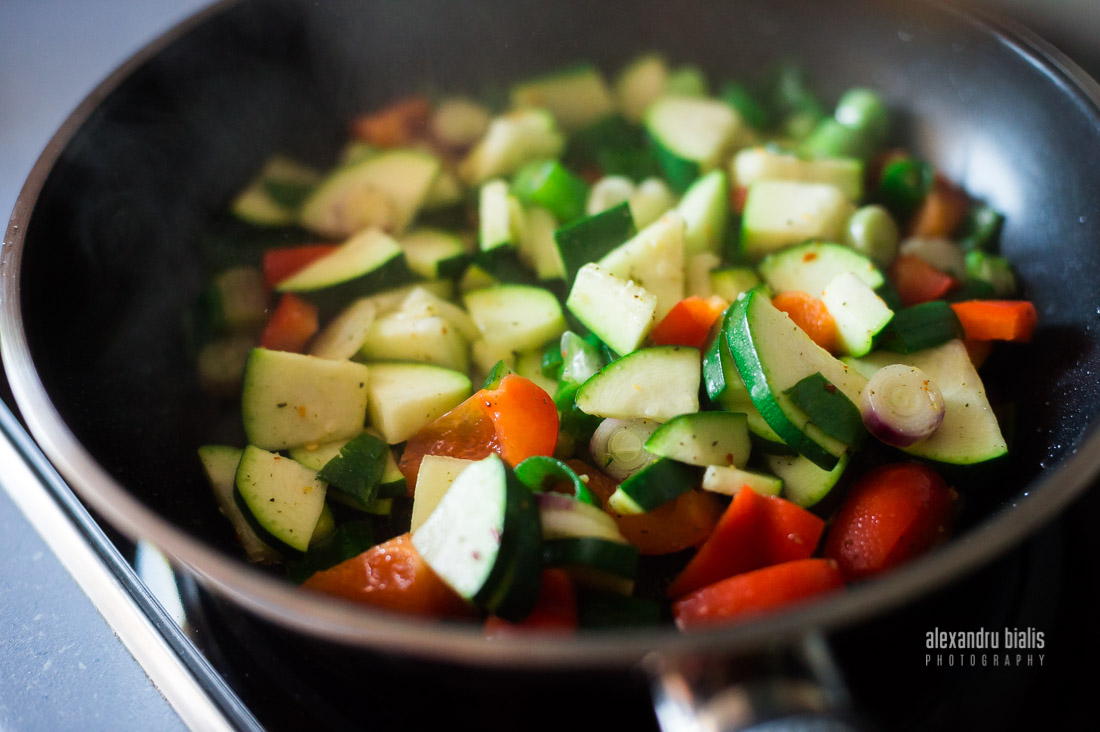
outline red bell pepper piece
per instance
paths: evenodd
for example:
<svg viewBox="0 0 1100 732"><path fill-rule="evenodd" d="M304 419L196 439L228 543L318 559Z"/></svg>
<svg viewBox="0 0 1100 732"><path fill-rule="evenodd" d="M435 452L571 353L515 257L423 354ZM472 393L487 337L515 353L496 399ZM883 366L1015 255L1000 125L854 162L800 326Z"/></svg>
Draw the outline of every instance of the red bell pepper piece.
<svg viewBox="0 0 1100 732"><path fill-rule="evenodd" d="M486 637L504 637L534 631L540 632L571 633L578 628L578 615L576 598L572 581L567 573L560 569L544 569L541 574L540 589L534 608L526 618L518 622L509 622L495 616L488 617L483 628Z"/></svg>
<svg viewBox="0 0 1100 732"><path fill-rule="evenodd" d="M827 535L824 550L825 556L836 560L847 580L865 579L892 568L924 553L947 538L952 507L957 495L934 470L919 463L907 462L884 465L869 472L854 486L841 507Z"/></svg>
<svg viewBox="0 0 1100 732"><path fill-rule="evenodd" d="M1028 301L1009 301L976 300L955 303L951 306L963 327L967 339L977 341L999 340L1017 342L1025 342L1029 341L1037 324L1038 317L1034 305Z"/></svg>
<svg viewBox="0 0 1100 732"><path fill-rule="evenodd" d="M357 602L404 613L433 617L469 616L473 611L424 561L412 545L410 535L406 533L376 546L357 556L333 567L316 573L303 583L305 587Z"/></svg>
<svg viewBox="0 0 1100 732"><path fill-rule="evenodd" d="M811 557L826 525L822 519L794 504L778 497L759 495L747 487L743 487L726 510L712 534L669 587L668 595L676 599L697 589L734 575L766 566Z"/></svg>
<svg viewBox="0 0 1100 732"><path fill-rule="evenodd" d="M957 286L957 281L949 275L935 268L916 256L910 255L898 255L890 267L890 278L903 305L909 306L940 299Z"/></svg>
<svg viewBox="0 0 1100 732"><path fill-rule="evenodd" d="M285 293L279 303L261 334L260 346L270 349L300 353L319 328L318 308L290 293Z"/></svg>
<svg viewBox="0 0 1100 732"><path fill-rule="evenodd" d="M728 305L725 300L715 295L707 299L696 296L691 296L678 302L651 331L651 340L656 345L678 345L698 348L702 348L714 323L719 319Z"/></svg>
<svg viewBox="0 0 1100 732"><path fill-rule="evenodd" d="M317 243L291 247L281 247L264 250L262 261L262 266L265 282L270 289L274 289L277 284L293 275L318 259L330 253L339 246L334 244Z"/></svg>
<svg viewBox="0 0 1100 732"><path fill-rule="evenodd" d="M423 428L408 440L399 465L412 494L423 456L429 454L470 459L481 459L496 451L512 468L532 455L552 455L556 446L558 431L558 416L553 400L545 391L529 380L510 373L503 378L497 390L481 389L454 409Z"/></svg>
<svg viewBox="0 0 1100 732"><path fill-rule="evenodd" d="M743 620L844 587L844 579L835 562L828 559L800 559L770 566L734 576L698 590L676 601L672 606L673 616L678 627L685 631Z"/></svg>
<svg viewBox="0 0 1100 732"><path fill-rule="evenodd" d="M701 545L711 536L722 514L722 503L714 494L698 490L691 490L649 512L629 515L617 513L606 508L606 502L618 486L617 482L598 470L580 460L571 459L566 462L586 483L587 487L604 503L605 511L614 518L622 535L644 555L657 555L670 554Z"/></svg>

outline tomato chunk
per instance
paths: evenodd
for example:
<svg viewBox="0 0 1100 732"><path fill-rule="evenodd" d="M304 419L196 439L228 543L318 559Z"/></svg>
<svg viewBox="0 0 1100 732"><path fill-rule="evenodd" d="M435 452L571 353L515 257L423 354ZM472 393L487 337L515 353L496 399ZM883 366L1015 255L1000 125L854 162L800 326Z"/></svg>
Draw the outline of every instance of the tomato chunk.
<svg viewBox="0 0 1100 732"><path fill-rule="evenodd" d="M500 637L526 633L531 631L565 633L571 633L577 629L578 623L577 603L572 581L567 573L560 569L543 569L541 576L539 593L534 609L524 620L517 622L509 622L495 616L490 617L485 621L484 632L487 637Z"/></svg>
<svg viewBox="0 0 1100 732"><path fill-rule="evenodd" d="M406 533L376 546L357 556L334 567L315 573L302 586L350 600L395 611L431 617L444 617L465 616L471 614L471 608L431 570L412 545L410 535Z"/></svg>
<svg viewBox="0 0 1100 732"><path fill-rule="evenodd" d="M290 293L285 293L279 303L261 334L260 345L265 348L298 353L302 352L309 341L318 330L319 324L317 307Z"/></svg>
<svg viewBox="0 0 1100 732"><path fill-rule="evenodd" d="M803 508L778 497L758 495L745 486L737 494L724 513L711 535L669 588L668 595L675 598L733 575L770 565L811 557L824 530L824 521Z"/></svg>
<svg viewBox="0 0 1100 732"><path fill-rule="evenodd" d="M673 615L678 628L686 631L748 619L776 609L798 603L819 595L840 589L844 586L844 578L834 561L827 559L802 559L774 565L731 577L693 592L673 604Z"/></svg>
<svg viewBox="0 0 1100 732"><path fill-rule="evenodd" d="M882 466L867 473L851 490L828 533L824 550L825 556L836 560L847 580L858 580L874 576L921 555L947 538L952 508L957 495L934 470L914 461Z"/></svg>

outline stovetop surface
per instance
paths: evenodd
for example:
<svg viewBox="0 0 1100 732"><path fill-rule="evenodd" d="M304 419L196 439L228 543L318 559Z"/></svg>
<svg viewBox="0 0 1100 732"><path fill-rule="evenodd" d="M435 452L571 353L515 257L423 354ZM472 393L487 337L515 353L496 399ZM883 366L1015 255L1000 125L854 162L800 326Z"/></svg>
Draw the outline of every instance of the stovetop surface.
<svg viewBox="0 0 1100 732"><path fill-rule="evenodd" d="M1094 517L1100 515L1100 492L1095 488L1054 523L989 566L916 603L873 622L828 637L859 710L875 729L985 729L1072 728L1091 720L1099 645L1100 589L1092 559L1100 554ZM180 586L189 641L268 730L305 727L411 729L444 724L455 729L517 728L656 728L643 677L629 674L511 675L429 666L383 655L350 657L249 616L184 580ZM116 729L181 729L180 721L28 525L0 491L0 685L0 729L55 728L65 719ZM106 11L72 0L50 3L12 2L0 6L0 84L28 101L0 122L0 209L8 210L39 149L66 114L102 76L147 40L206 1L198 0L126 1ZM1043 632L1046 643L1043 651L964 652L926 648L927 632L988 630L1003 636L1005 629ZM21 716L20 705L30 700L42 704L39 716ZM113 546L132 559L133 546L112 534ZM39 55L62 47L69 51L45 65ZM74 74L73 59L83 54L84 62ZM31 92L46 88L45 103ZM3 383L0 398L12 403ZM19 54L34 54L38 66Z"/></svg>

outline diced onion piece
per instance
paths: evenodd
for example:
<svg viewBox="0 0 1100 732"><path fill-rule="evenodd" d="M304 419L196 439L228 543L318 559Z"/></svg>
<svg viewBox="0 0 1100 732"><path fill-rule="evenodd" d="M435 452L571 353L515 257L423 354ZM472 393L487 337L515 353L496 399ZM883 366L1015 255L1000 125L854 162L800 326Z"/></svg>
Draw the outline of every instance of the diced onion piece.
<svg viewBox="0 0 1100 732"><path fill-rule="evenodd" d="M594 432L590 442L590 451L595 462L607 474L617 479L622 480L634 474L647 465L657 460L657 456L645 450L644 445L649 436L661 425L657 422L646 418L628 419L620 419L608 418L603 421Z"/></svg>
<svg viewBox="0 0 1100 732"><path fill-rule="evenodd" d="M861 395L861 410L863 421L869 432L882 442L898 447L906 447L929 437L939 428L944 419L945 403L938 386L920 369L902 364L894 364L882 368L874 374L865 387Z"/></svg>

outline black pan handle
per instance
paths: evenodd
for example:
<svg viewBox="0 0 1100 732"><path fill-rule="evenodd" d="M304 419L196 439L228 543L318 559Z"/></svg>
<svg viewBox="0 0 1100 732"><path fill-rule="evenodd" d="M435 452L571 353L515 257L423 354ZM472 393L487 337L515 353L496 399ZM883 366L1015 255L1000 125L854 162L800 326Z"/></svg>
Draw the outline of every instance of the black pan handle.
<svg viewBox="0 0 1100 732"><path fill-rule="evenodd" d="M654 654L646 658L642 665L650 680L656 716L663 732L725 732L735 730L791 730L850 732L865 729L852 710L847 688L824 636L817 632L809 632L792 645L769 648L751 655L682 655Z"/></svg>

